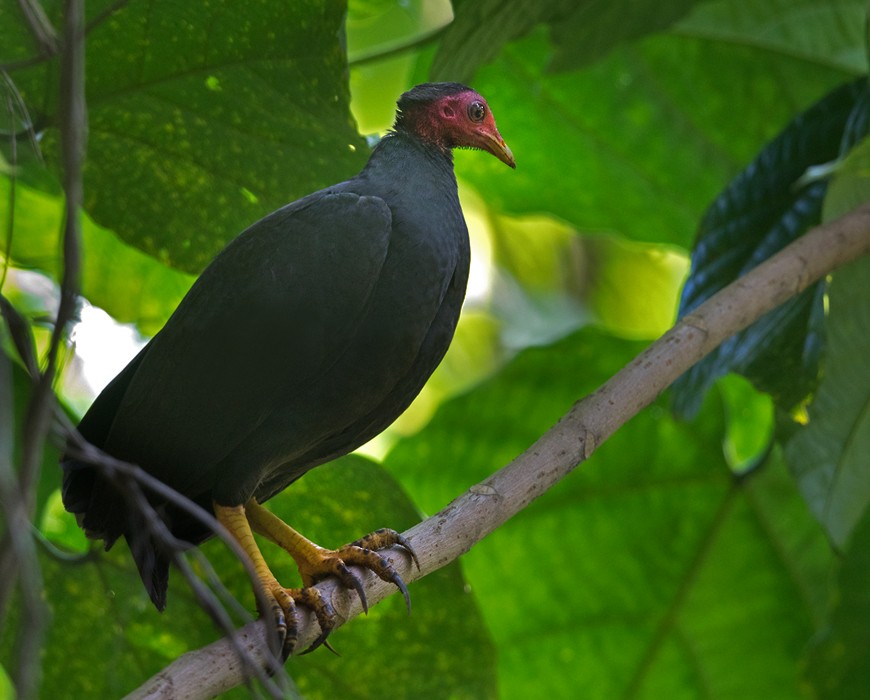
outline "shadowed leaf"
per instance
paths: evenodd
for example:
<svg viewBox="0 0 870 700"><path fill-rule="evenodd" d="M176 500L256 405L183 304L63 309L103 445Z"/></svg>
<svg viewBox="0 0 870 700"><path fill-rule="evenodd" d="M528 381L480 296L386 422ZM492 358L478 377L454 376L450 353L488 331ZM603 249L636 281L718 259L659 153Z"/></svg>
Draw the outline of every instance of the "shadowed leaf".
<svg viewBox="0 0 870 700"><path fill-rule="evenodd" d="M703 218L692 256L692 270L683 290L679 315L684 317L705 300L820 222L828 181L815 179L802 180L808 169L833 161L865 133L869 101L866 79L860 79L836 89L790 123L714 201ZM672 392L674 408L679 415L691 415L696 411L706 390L719 377L731 371L747 376L760 390L770 392L781 406L787 409L810 392L816 380L823 339L821 324L823 281L800 294L727 341L675 382Z"/></svg>
<svg viewBox="0 0 870 700"><path fill-rule="evenodd" d="M805 679L813 688L815 698L822 700L863 700L870 685L870 667L867 663L867 650L870 646L870 628L866 623L870 615L870 588L867 584L867 573L870 569L870 517L865 516L856 528L833 586L830 609L827 625L808 650L805 669Z"/></svg>
<svg viewBox="0 0 870 700"><path fill-rule="evenodd" d="M866 361L870 353L870 260L864 259L836 272L830 290L830 311L826 324L828 342L824 375L809 410L809 422L787 443L787 454L790 465L811 510L823 525L836 545L843 546L870 502L870 472L867 460L870 448L870 364Z"/></svg>

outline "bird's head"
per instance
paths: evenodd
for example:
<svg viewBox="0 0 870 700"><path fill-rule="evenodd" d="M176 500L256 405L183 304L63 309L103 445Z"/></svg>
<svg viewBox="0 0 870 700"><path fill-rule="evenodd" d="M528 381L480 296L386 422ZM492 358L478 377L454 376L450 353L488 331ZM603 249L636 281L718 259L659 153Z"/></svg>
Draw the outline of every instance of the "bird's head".
<svg viewBox="0 0 870 700"><path fill-rule="evenodd" d="M456 148L473 148L487 151L512 168L516 168L513 154L498 131L491 111L485 99L471 88L458 83L427 83L416 86L401 96L398 101L398 109L394 130L398 132L411 133L424 140L445 149Z"/></svg>

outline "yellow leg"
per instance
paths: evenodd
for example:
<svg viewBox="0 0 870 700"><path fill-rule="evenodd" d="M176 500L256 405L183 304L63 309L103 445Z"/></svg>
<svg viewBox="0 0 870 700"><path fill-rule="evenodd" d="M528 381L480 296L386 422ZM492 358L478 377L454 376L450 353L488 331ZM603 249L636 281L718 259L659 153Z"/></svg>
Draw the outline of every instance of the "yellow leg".
<svg viewBox="0 0 870 700"><path fill-rule="evenodd" d="M224 506L214 503L213 507L216 519L224 526L239 544L249 558L255 572L260 593L266 600L269 610L261 610L261 614L270 614L275 621L279 637L282 641L285 659L294 650L298 636L298 622L296 618L296 604L300 603L310 608L314 613L322 632L307 650L310 651L322 644L335 626L336 616L331 604L320 596L319 592L315 588L287 589L281 586L269 568L255 540L244 506Z"/></svg>
<svg viewBox="0 0 870 700"><path fill-rule="evenodd" d="M249 558L257 575L259 581L265 592L278 585L277 581L265 561L256 542L247 517L245 506L236 506L228 507L214 504L215 516L237 541Z"/></svg>
<svg viewBox="0 0 870 700"><path fill-rule="evenodd" d="M382 529L337 550L325 549L310 541L262 506L253 498L243 506L223 506L214 502L213 507L216 518L233 536L248 556L256 574L258 589L269 605L268 612L272 614L284 643L285 655L289 655L296 643L298 635L298 623L296 619L296 604L302 604L311 609L319 623L321 633L308 651L323 643L336 624L336 615L332 606L313 585L330 575L335 576L347 587L357 591L363 608L367 612L367 601L362 581L347 566L354 565L368 569L385 581L394 583L404 595L409 611L410 600L406 585L389 561L374 550L399 545L408 552L419 569L417 557L407 540L393 530ZM265 537L285 550L294 558L302 578L304 588L288 589L281 586L268 566L254 538L255 532Z"/></svg>
<svg viewBox="0 0 870 700"><path fill-rule="evenodd" d="M404 537L392 530L382 529L337 550L325 549L307 539L253 499L249 499L245 506L248 521L255 532L262 535L288 552L297 564L304 586L308 587L329 576L335 576L347 587L357 591L364 611L368 609L364 588L361 580L348 569L348 565L355 565L368 569L385 581L394 583L401 590L410 611L410 599L405 584L390 562L375 551L398 544L408 552L419 569L419 564L415 552Z"/></svg>
<svg viewBox="0 0 870 700"><path fill-rule="evenodd" d="M304 586L310 586L316 583L314 576L323 559L332 553L309 540L261 505L254 499L250 499L245 506L246 515L251 528L288 552L293 558L300 572Z"/></svg>

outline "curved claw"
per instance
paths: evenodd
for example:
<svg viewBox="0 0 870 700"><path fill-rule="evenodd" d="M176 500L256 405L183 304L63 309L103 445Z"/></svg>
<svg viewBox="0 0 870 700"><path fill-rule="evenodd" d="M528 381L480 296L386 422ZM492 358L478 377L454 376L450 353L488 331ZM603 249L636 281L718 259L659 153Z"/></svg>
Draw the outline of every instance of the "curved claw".
<svg viewBox="0 0 870 700"><path fill-rule="evenodd" d="M291 592L276 585L273 589L268 590L268 596L271 600L270 611L275 622L276 631L281 645L281 654L282 662L286 660L292 652L298 640L298 628L295 613L296 606Z"/></svg>
<svg viewBox="0 0 870 700"><path fill-rule="evenodd" d="M406 585L401 577L389 561L384 556L378 556L379 563L379 567L370 566L369 568L384 581L392 583L398 588L404 597L409 615L411 610L411 603L409 593Z"/></svg>
<svg viewBox="0 0 870 700"><path fill-rule="evenodd" d="M330 602L324 598L318 589L309 587L294 589L288 592L296 603L304 605L312 611L320 629L320 634L302 654L308 654L323 644L330 648L327 642L327 638L335 628L336 613Z"/></svg>
<svg viewBox="0 0 870 700"><path fill-rule="evenodd" d="M420 567L419 558L408 540L394 530L383 528L337 550L326 550L306 540L279 521L280 527L274 524L273 516L259 506L254 506L251 511L256 514L256 523L262 531L296 557L303 583L303 589L283 589L273 578L269 593L274 603L273 611L279 636L283 639L284 659L292 652L298 641L298 632L295 613L296 604L302 604L313 611L321 632L303 654L309 653L322 645L336 653L326 640L336 625L336 614L332 606L313 585L329 576L335 576L345 588L355 591L359 598L362 609L367 613L369 608L366 592L361 578L348 567L355 566L367 569L383 580L396 586L402 594L409 614L411 610L410 595L406 584L390 561L377 551L393 546L399 546L408 553L419 571ZM275 532L284 533L284 528L294 536L286 541ZM301 549L305 556L299 556L299 540L307 544Z"/></svg>
<svg viewBox="0 0 870 700"><path fill-rule="evenodd" d="M408 614L410 615L411 611L411 602L409 593L406 585L400 576L396 572L396 575L390 580L395 584L402 594L405 601Z"/></svg>
<svg viewBox="0 0 870 700"><path fill-rule="evenodd" d="M368 614L368 603L364 587L361 579L346 566L347 559L338 559L334 569L334 574L341 582L345 587L355 590L359 597L363 611ZM358 562L348 562L352 564Z"/></svg>
<svg viewBox="0 0 870 700"><path fill-rule="evenodd" d="M415 550L404 536L398 533L394 533L397 541L394 543L405 549L411 557L418 571L421 570L420 562Z"/></svg>

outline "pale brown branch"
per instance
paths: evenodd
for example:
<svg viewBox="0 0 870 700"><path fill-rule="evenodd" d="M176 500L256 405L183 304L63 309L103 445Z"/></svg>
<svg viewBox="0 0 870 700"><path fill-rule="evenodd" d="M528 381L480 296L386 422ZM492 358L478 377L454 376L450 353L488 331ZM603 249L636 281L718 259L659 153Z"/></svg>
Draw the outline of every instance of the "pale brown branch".
<svg viewBox="0 0 870 700"><path fill-rule="evenodd" d="M412 568L406 556L396 551L387 555L408 583L449 564L572 471L620 427L649 404L677 378L725 340L833 270L870 252L870 205L863 205L840 219L814 229L698 307L595 392L576 403L554 427L508 465L462 494L438 513L405 532L420 557L421 571ZM225 639L184 655L128 696L128 700L166 698L208 698L242 683L245 673L229 641ZM342 624L362 612L357 598L332 580L317 585L325 596L333 602ZM254 657L265 661L267 652L265 622L252 622L236 632L236 639ZM371 574L362 572L369 604L376 603L397 590ZM309 613L300 613L299 649L305 649L319 632Z"/></svg>

